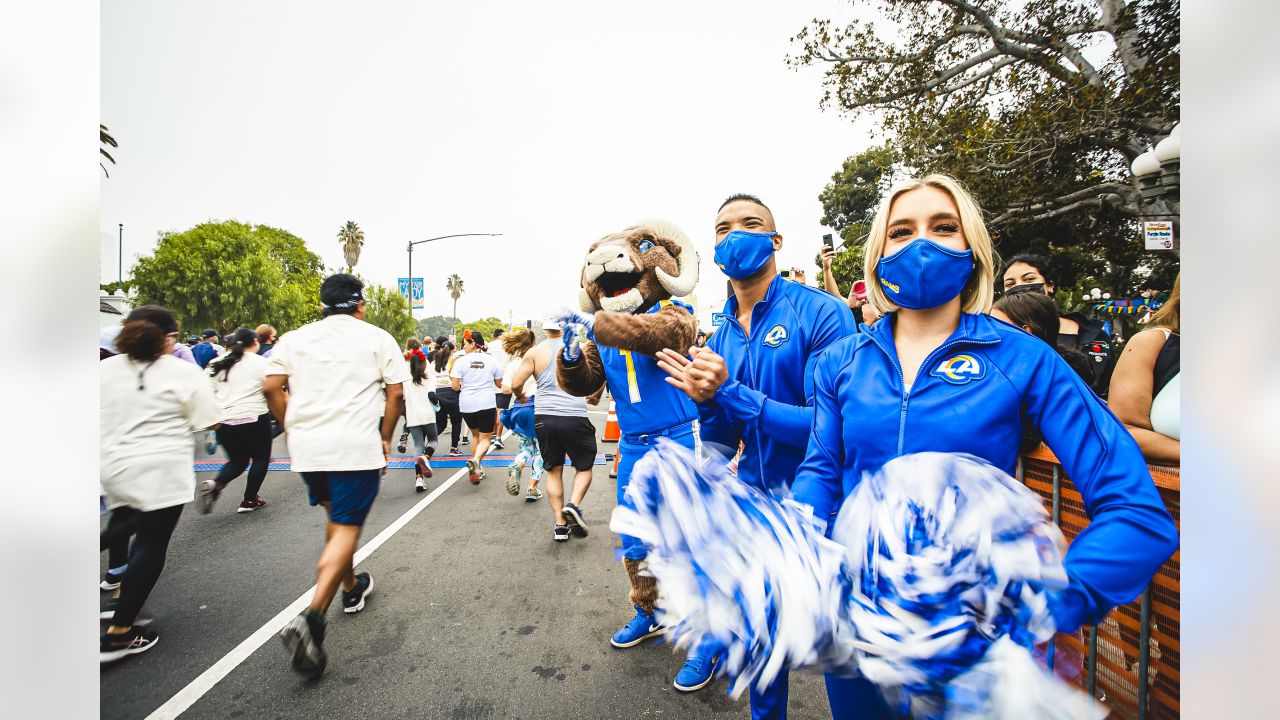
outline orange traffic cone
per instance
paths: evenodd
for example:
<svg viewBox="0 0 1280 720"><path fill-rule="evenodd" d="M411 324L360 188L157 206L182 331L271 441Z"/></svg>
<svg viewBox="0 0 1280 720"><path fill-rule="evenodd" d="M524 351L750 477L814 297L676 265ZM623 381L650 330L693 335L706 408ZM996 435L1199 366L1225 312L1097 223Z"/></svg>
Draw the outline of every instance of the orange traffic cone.
<svg viewBox="0 0 1280 720"><path fill-rule="evenodd" d="M615 458L612 470L610 472L609 477L616 479L618 476L618 469L620 458L620 452L615 454Z"/></svg>
<svg viewBox="0 0 1280 720"><path fill-rule="evenodd" d="M617 419L615 402L611 400L602 442L618 442L620 439L620 430Z"/></svg>

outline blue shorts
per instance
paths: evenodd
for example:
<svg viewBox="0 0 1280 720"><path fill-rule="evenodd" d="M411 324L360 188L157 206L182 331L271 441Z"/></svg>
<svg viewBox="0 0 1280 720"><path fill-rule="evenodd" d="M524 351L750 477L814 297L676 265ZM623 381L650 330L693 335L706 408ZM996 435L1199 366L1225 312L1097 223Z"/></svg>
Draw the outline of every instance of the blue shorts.
<svg viewBox="0 0 1280 720"><path fill-rule="evenodd" d="M325 502L330 502L329 515L331 522L344 525L363 526L380 488L381 469L352 471L317 471L300 473L308 488L310 506L315 506Z"/></svg>

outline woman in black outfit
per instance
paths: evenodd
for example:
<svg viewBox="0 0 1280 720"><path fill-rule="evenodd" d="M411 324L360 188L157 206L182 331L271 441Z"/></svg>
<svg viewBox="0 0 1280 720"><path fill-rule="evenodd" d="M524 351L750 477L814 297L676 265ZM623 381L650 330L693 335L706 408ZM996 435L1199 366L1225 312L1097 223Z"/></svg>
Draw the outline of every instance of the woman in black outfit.
<svg viewBox="0 0 1280 720"><path fill-rule="evenodd" d="M436 349L432 356L433 363L432 367L435 384L435 394L440 406L436 416L436 428L439 435L443 435L446 421L450 424L450 435L451 441L449 453L456 456L461 454L458 448L462 427L462 418L459 406L459 393L452 388L449 376L455 347L445 336L438 336L436 340Z"/></svg>

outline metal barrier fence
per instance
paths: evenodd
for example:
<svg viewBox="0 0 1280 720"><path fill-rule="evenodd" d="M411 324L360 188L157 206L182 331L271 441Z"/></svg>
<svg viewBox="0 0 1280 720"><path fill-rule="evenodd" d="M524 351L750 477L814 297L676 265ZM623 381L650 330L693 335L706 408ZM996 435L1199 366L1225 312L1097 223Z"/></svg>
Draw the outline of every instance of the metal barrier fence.
<svg viewBox="0 0 1280 720"><path fill-rule="evenodd" d="M1075 682L1110 707L1113 718L1161 719L1179 717L1180 615L1179 552L1163 565L1139 600L1113 610L1101 624L1073 633L1059 633L1047 648L1047 661L1060 676ZM1051 451L1043 446L1022 456L1018 479L1044 498L1046 505L1069 542L1089 523L1080 495ZM1175 522L1180 524L1180 473L1177 467L1149 466L1156 486Z"/></svg>

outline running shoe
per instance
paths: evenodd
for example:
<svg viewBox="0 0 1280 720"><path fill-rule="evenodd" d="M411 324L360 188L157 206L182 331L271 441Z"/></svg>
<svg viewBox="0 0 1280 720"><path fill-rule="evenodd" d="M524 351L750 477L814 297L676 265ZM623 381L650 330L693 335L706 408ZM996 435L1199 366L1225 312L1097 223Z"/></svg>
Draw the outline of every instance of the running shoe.
<svg viewBox="0 0 1280 720"><path fill-rule="evenodd" d="M507 468L507 475L506 490L510 495L515 496L519 493L520 478L522 468L514 463Z"/></svg>
<svg viewBox="0 0 1280 720"><path fill-rule="evenodd" d="M247 513L266 506L267 502L259 496L251 500L243 500L237 509L237 513Z"/></svg>
<svg viewBox="0 0 1280 720"><path fill-rule="evenodd" d="M419 455L415 464L420 475L425 478L431 478L433 474L429 459L424 455Z"/></svg>
<svg viewBox="0 0 1280 720"><path fill-rule="evenodd" d="M611 645L620 649L633 647L647 639L660 635L665 631L665 627L658 622L652 613L646 613L639 605L635 606L636 614L627 624L613 635L610 641Z"/></svg>
<svg viewBox="0 0 1280 720"><path fill-rule="evenodd" d="M220 495L221 489L217 485L216 481L212 479L207 479L200 482L199 509L202 514L210 514L216 502Z"/></svg>
<svg viewBox="0 0 1280 720"><path fill-rule="evenodd" d="M100 611L100 620L105 620L109 621L113 619L119 603L119 598L112 597L107 600ZM145 609L141 609L133 621L134 627L149 625L154 619Z"/></svg>
<svg viewBox="0 0 1280 720"><path fill-rule="evenodd" d="M407 451L407 446L409 434L407 431L400 436L397 447L397 452L402 454Z"/></svg>
<svg viewBox="0 0 1280 720"><path fill-rule="evenodd" d="M535 502L543 497L543 493L537 488L529 488L524 498L526 503L530 503Z"/></svg>
<svg viewBox="0 0 1280 720"><path fill-rule="evenodd" d="M100 643L100 663L107 663L116 661L128 656L144 652L154 646L158 641L158 636L154 631L137 627L136 625L123 634L114 634L104 633Z"/></svg>
<svg viewBox="0 0 1280 720"><path fill-rule="evenodd" d="M587 537L589 533L583 516L579 508L574 504L570 502L565 504L563 508L563 514L572 534L577 537L583 538Z"/></svg>
<svg viewBox="0 0 1280 720"><path fill-rule="evenodd" d="M484 476L484 474L479 463L473 459L469 459L465 462L469 472L468 478L472 485L477 485Z"/></svg>
<svg viewBox="0 0 1280 720"><path fill-rule="evenodd" d="M553 539L557 542L563 542L569 540L569 529L567 525L556 525L553 530Z"/></svg>
<svg viewBox="0 0 1280 720"><path fill-rule="evenodd" d="M500 437L498 437L495 435L491 444L498 449L505 449L505 446Z"/></svg>
<svg viewBox="0 0 1280 720"><path fill-rule="evenodd" d="M711 683L719 658L719 651L713 640L704 640L701 644L690 654L676 676L673 685L677 691L688 693L702 689Z"/></svg>
<svg viewBox="0 0 1280 720"><path fill-rule="evenodd" d="M121 580L123 576L123 573L118 574L114 573L109 570L105 575L99 586L102 591L112 591L120 587Z"/></svg>
<svg viewBox="0 0 1280 720"><path fill-rule="evenodd" d="M465 445L469 444L469 438L467 435L463 435L461 439L461 445Z"/></svg>
<svg viewBox="0 0 1280 720"><path fill-rule="evenodd" d="M415 491L419 493L424 492L428 489L427 485L424 478L418 475L415 482Z"/></svg>
<svg viewBox="0 0 1280 720"><path fill-rule="evenodd" d="M450 448L449 453L452 456L458 456L462 454L457 446L455 446Z"/></svg>
<svg viewBox="0 0 1280 720"><path fill-rule="evenodd" d="M365 598L372 592L373 584L370 574L365 571L356 575L356 584L352 591L342 593L343 611L348 614L360 612L365 606Z"/></svg>
<svg viewBox="0 0 1280 720"><path fill-rule="evenodd" d="M206 431L205 436L205 445L206 453L210 455L214 454L216 452L218 445L215 432L211 431Z"/></svg>
<svg viewBox="0 0 1280 720"><path fill-rule="evenodd" d="M280 632L280 636L285 646L292 655L292 667L309 679L315 679L322 674L327 663L327 657L322 647L325 633L325 621L305 611L290 621Z"/></svg>

